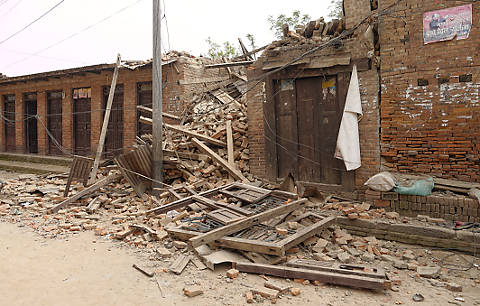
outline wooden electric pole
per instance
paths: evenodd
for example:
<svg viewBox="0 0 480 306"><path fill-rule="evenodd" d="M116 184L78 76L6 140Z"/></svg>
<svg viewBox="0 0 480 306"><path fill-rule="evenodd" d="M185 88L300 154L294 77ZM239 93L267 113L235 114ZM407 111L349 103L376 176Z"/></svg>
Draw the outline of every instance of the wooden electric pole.
<svg viewBox="0 0 480 306"><path fill-rule="evenodd" d="M154 194L159 193L158 188L162 187L160 182L163 182L163 161L162 132L163 129L162 124L162 66L161 61L162 57L161 50L161 20L162 16L160 4L160 0L153 0L153 52L152 75L152 135L153 139L152 158L153 163L152 176L155 181L152 184Z"/></svg>

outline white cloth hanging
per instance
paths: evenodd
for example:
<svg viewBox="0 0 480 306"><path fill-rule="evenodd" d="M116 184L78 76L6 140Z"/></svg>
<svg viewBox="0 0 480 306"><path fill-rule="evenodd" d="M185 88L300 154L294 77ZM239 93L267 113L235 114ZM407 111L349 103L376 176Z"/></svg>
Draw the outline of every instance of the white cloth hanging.
<svg viewBox="0 0 480 306"><path fill-rule="evenodd" d="M363 115L362 110L359 84L356 64L354 65L348 90L344 109L336 145L335 158L343 160L347 171L358 169L361 165L360 147L358 125L359 118Z"/></svg>

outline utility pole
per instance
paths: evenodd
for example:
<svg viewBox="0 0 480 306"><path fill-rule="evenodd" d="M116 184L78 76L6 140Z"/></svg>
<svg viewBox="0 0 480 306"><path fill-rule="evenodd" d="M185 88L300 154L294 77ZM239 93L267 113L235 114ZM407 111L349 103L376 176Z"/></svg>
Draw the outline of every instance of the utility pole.
<svg viewBox="0 0 480 306"><path fill-rule="evenodd" d="M161 16L162 16L160 4L160 0L153 0L153 52L152 75L152 135L153 139L152 158L153 163L152 176L155 181L152 183L153 190L153 194L158 194L159 192L158 188L162 187L159 182L163 182L163 158L162 133L163 129L162 118L162 66L161 61L162 57L161 50Z"/></svg>

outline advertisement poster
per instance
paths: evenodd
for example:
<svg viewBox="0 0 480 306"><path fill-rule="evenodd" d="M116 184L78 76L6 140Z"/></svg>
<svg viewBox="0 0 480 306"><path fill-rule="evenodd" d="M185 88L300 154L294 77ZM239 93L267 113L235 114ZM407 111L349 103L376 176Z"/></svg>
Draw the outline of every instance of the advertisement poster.
<svg viewBox="0 0 480 306"><path fill-rule="evenodd" d="M457 40L464 39L468 39L472 24L472 4L468 4L466 5L460 6L434 11L424 13L423 25L424 35L424 44L434 43L435 42L451 40L456 38Z"/></svg>

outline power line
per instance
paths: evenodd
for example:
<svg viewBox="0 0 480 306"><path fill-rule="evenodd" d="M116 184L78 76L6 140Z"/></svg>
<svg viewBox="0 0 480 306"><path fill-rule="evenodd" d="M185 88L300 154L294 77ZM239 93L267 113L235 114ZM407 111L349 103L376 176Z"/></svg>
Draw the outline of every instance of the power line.
<svg viewBox="0 0 480 306"><path fill-rule="evenodd" d="M122 8L116 11L112 14L108 16L103 18L96 22L60 40L36 52L31 55L24 58L20 60L4 66L1 68L4 69L10 67L24 61L45 51L52 48L57 45L66 41L86 31L107 20L111 18L129 8L144 0L137 0L137 1Z"/></svg>
<svg viewBox="0 0 480 306"><path fill-rule="evenodd" d="M56 8L66 0L62 0L59 2L54 6L40 16L34 20L18 31L14 33L5 39L1 41L0 40L0 45L12 38L14 37L25 30L36 22L38 21L48 14Z"/></svg>

